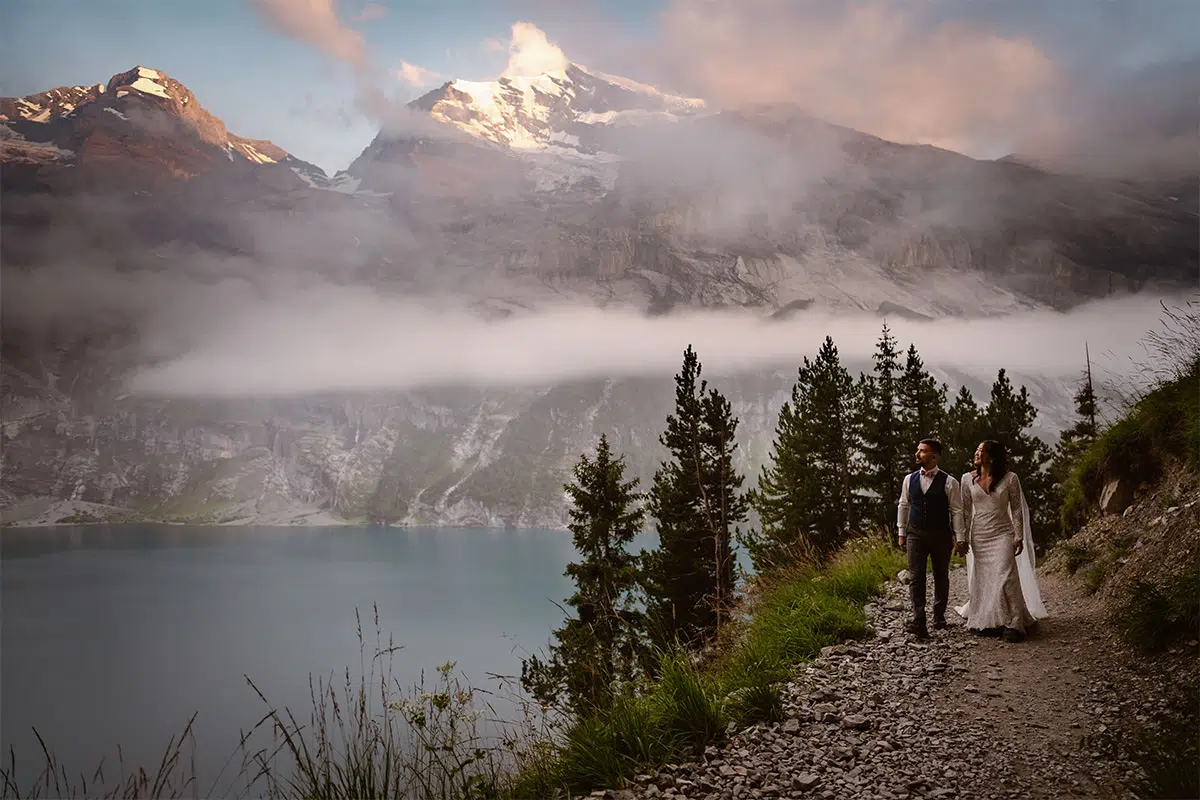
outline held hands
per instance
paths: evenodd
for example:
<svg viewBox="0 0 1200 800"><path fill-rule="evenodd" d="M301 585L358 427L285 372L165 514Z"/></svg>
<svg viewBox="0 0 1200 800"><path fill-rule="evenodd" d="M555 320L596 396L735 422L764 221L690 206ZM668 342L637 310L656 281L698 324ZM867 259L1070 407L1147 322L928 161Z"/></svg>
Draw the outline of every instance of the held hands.
<svg viewBox="0 0 1200 800"><path fill-rule="evenodd" d="M1014 555L1019 556L1023 551L1023 539L1015 539L1014 542Z"/></svg>
<svg viewBox="0 0 1200 800"><path fill-rule="evenodd" d="M956 554L960 556L966 556L969 550L969 544L966 540L957 542L956 541L955 550Z"/></svg>

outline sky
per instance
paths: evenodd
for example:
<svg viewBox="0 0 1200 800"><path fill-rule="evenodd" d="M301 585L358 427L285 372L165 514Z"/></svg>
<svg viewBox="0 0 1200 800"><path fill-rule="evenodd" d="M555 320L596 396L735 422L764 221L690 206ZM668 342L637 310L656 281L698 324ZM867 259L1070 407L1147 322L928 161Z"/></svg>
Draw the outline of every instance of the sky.
<svg viewBox="0 0 1200 800"><path fill-rule="evenodd" d="M1200 73L1200 4L1189 0L712 0L221 0L157 3L148 0L6 0L0 21L0 95L25 95L57 86L100 82L137 64L159 69L186 85L237 135L267 139L331 172L345 168L373 138L385 115L378 101L400 105L449 79L491 80L510 68L515 49L531 56L555 47L572 60L725 105L746 100L797 102L825 118L898 141L925 142L990 159L1015 150L1063 154L1094 164L1115 160L1110 142L1132 139L1141 153L1194 153L1196 86Z"/></svg>

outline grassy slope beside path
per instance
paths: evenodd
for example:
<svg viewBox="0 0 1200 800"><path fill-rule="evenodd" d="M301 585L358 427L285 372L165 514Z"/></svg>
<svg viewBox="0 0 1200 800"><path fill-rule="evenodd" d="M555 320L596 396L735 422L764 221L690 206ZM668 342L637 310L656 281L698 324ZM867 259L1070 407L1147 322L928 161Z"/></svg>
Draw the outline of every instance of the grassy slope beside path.
<svg viewBox="0 0 1200 800"><path fill-rule="evenodd" d="M664 654L660 680L643 695L622 700L610 712L574 722L558 742L520 773L511 789L511 797L530 798L584 794L593 789L620 786L637 774L679 759L701 754L705 747L721 738L730 722L737 726L782 718L781 684L788 680L797 664L818 654L822 647L863 636L867 631L863 607L902 566L899 554L886 544L863 540L846 549L824 570L798 568L754 585L751 618L730 634L707 663L698 667L680 654Z"/></svg>

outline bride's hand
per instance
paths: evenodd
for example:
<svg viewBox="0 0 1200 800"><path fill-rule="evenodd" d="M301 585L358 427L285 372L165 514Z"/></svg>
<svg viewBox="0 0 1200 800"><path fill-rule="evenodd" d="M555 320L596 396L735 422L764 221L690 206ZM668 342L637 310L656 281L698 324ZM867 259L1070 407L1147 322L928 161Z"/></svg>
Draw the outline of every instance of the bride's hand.
<svg viewBox="0 0 1200 800"><path fill-rule="evenodd" d="M1023 550L1023 539L1019 539L1014 541L1014 554L1019 556Z"/></svg>

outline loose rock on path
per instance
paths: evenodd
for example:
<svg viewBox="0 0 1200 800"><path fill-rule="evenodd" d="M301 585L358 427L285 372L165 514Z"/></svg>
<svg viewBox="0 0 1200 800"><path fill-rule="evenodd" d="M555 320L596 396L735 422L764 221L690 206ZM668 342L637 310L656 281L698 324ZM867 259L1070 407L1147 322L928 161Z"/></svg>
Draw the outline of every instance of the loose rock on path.
<svg viewBox="0 0 1200 800"><path fill-rule="evenodd" d="M722 747L709 747L702 758L639 777L634 789L593 793L593 797L745 800L756 798L1129 798L1128 784L1139 775L1137 766L1112 760L1088 748L1085 737L1108 729L1118 715L1138 712L1130 704L1153 703L1153 694L1114 667L1113 640L1097 612L1068 580L1055 575L1041 576L1041 590L1051 617L1040 622L1025 641L1013 644L968 633L951 609L949 627L922 641L904 633L907 587L892 581L883 599L865 608L874 633L864 641L826 647L819 658L803 666L783 695L787 719L780 724L756 725L731 737ZM951 604L965 597L965 568L952 570Z"/></svg>

